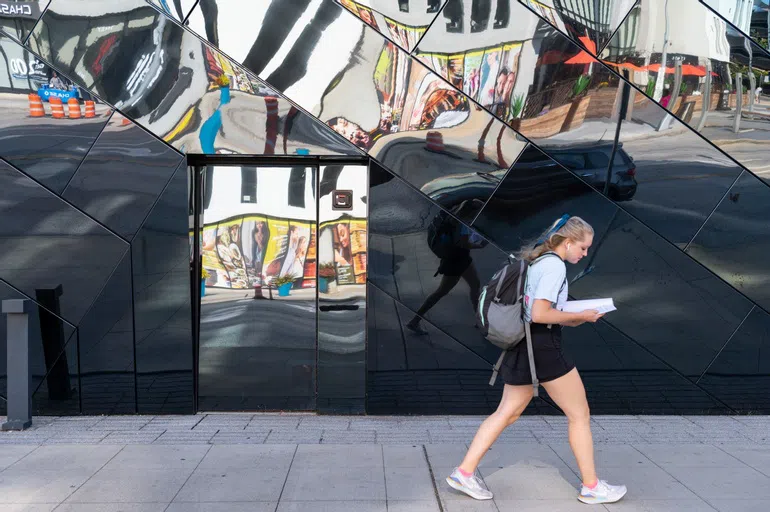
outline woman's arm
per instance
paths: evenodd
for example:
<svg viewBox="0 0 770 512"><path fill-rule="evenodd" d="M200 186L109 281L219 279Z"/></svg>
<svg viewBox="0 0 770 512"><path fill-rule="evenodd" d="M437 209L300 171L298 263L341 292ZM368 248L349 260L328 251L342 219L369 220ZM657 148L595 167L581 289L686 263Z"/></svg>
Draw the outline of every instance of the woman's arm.
<svg viewBox="0 0 770 512"><path fill-rule="evenodd" d="M558 324L566 326L576 326L586 322L596 323L603 315L595 310L588 310L576 313L566 312L561 311L552 307L552 303L544 299L536 299L533 305L531 315L533 323L544 324Z"/></svg>

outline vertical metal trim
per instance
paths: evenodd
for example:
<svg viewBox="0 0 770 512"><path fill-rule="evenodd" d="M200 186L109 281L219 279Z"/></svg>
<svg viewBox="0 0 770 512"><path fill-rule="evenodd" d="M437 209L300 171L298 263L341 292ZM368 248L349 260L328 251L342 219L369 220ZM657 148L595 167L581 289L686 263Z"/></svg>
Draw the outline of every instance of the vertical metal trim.
<svg viewBox="0 0 770 512"><path fill-rule="evenodd" d="M192 340L193 402L193 413L198 412L198 387L200 328L200 315L201 305L200 288L201 284L200 225L200 217L204 213L200 211L202 203L205 167L198 166L190 168L188 175L192 181L190 190L193 195L193 246L192 251L193 259L191 271L191 303Z"/></svg>

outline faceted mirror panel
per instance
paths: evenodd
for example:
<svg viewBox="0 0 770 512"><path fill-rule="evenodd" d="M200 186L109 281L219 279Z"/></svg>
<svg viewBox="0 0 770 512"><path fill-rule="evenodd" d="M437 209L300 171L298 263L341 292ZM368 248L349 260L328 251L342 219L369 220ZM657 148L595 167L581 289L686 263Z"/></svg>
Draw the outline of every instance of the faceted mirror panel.
<svg viewBox="0 0 770 512"><path fill-rule="evenodd" d="M768 44L768 18L770 15L770 2L767 0L700 0L717 13L729 23L746 35L750 36L757 43L766 48L770 48Z"/></svg>
<svg viewBox="0 0 770 512"><path fill-rule="evenodd" d="M188 168L181 165L131 244L136 338L137 406L139 414L189 414L194 411L192 324L190 276L190 246L188 232Z"/></svg>
<svg viewBox="0 0 770 512"><path fill-rule="evenodd" d="M63 192L62 197L121 235L130 240L143 221L183 158L180 154L170 148L117 112L112 118Z"/></svg>
<svg viewBox="0 0 770 512"><path fill-rule="evenodd" d="M7 164L0 161L0 216L7 221L2 224L0 236L0 277L31 297L35 297L37 293L56 293L62 317L76 325L91 305L128 249L128 244L50 192Z"/></svg>
<svg viewBox="0 0 770 512"><path fill-rule="evenodd" d="M97 299L78 325L81 394L82 414L132 414L136 412L134 357L134 342L131 271L131 255L127 252Z"/></svg>
<svg viewBox="0 0 770 512"><path fill-rule="evenodd" d="M244 154L319 154L358 153L355 149L320 125L310 122L286 101L281 101L262 83L167 17L140 0L128 0L96 5L85 14L75 0L57 0L38 26L32 46L59 69L65 70L77 83L90 89L120 109L125 115L182 152ZM72 37L82 40L82 44L70 44Z"/></svg>
<svg viewBox="0 0 770 512"><path fill-rule="evenodd" d="M745 171L732 187L687 249L687 253L713 270L722 278L762 307L770 310L770 291L767 286L769 277L767 255L770 250L770 223L767 218L770 211L770 187L748 172Z"/></svg>
<svg viewBox="0 0 770 512"><path fill-rule="evenodd" d="M443 12L446 17L446 9L457 8L452 4L459 4L462 9L462 0L400 0L396 3L388 0L334 0L407 52L411 52L428 29L445 3L449 4ZM474 7L474 11L478 11L476 22L479 28L489 23L490 11L489 0L482 0L478 8ZM272 5L277 9L278 1ZM506 3L511 0L502 0Z"/></svg>
<svg viewBox="0 0 770 512"><path fill-rule="evenodd" d="M770 400L767 391L770 380L770 363L767 357L770 341L770 314L756 307L722 350L718 356L697 383L740 414L770 414Z"/></svg>
<svg viewBox="0 0 770 512"><path fill-rule="evenodd" d="M770 54L698 0L683 0L675 2L641 2L638 15L629 17L623 24L628 26L619 32L601 55L612 68L623 73L642 91L748 169L767 180L767 143L770 139ZM744 27L750 18L739 14ZM664 128L669 120L663 116L659 122ZM748 2L743 2L742 13L748 13ZM675 21L687 19L688 24L680 25ZM634 36L621 39L630 33Z"/></svg>
<svg viewBox="0 0 770 512"><path fill-rule="evenodd" d="M49 0L6 0L0 3L0 30L21 42L24 42L49 3Z"/></svg>
<svg viewBox="0 0 770 512"><path fill-rule="evenodd" d="M10 38L0 35L0 90L4 92L0 98L0 156L57 193L61 192L104 127L110 114L110 109L86 91L59 74ZM3 5L18 5L14 3L0 3L0 11Z"/></svg>

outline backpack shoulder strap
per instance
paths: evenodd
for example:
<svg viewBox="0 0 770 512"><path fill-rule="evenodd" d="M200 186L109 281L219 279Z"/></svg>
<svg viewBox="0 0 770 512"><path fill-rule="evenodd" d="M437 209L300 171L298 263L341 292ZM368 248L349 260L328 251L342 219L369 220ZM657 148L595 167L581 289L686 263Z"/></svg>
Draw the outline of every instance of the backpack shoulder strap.
<svg viewBox="0 0 770 512"><path fill-rule="evenodd" d="M502 271L497 283L495 292L494 301L498 301L502 285L503 282L507 273L508 265L507 265L503 267Z"/></svg>

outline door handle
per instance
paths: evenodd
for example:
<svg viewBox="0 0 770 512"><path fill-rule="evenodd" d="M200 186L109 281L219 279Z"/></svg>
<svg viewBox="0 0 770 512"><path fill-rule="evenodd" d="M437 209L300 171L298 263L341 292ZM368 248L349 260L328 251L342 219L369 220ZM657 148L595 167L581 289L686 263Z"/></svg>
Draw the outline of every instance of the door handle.
<svg viewBox="0 0 770 512"><path fill-rule="evenodd" d="M360 307L357 305L320 305L319 307L320 311L324 312L333 311L357 311Z"/></svg>

